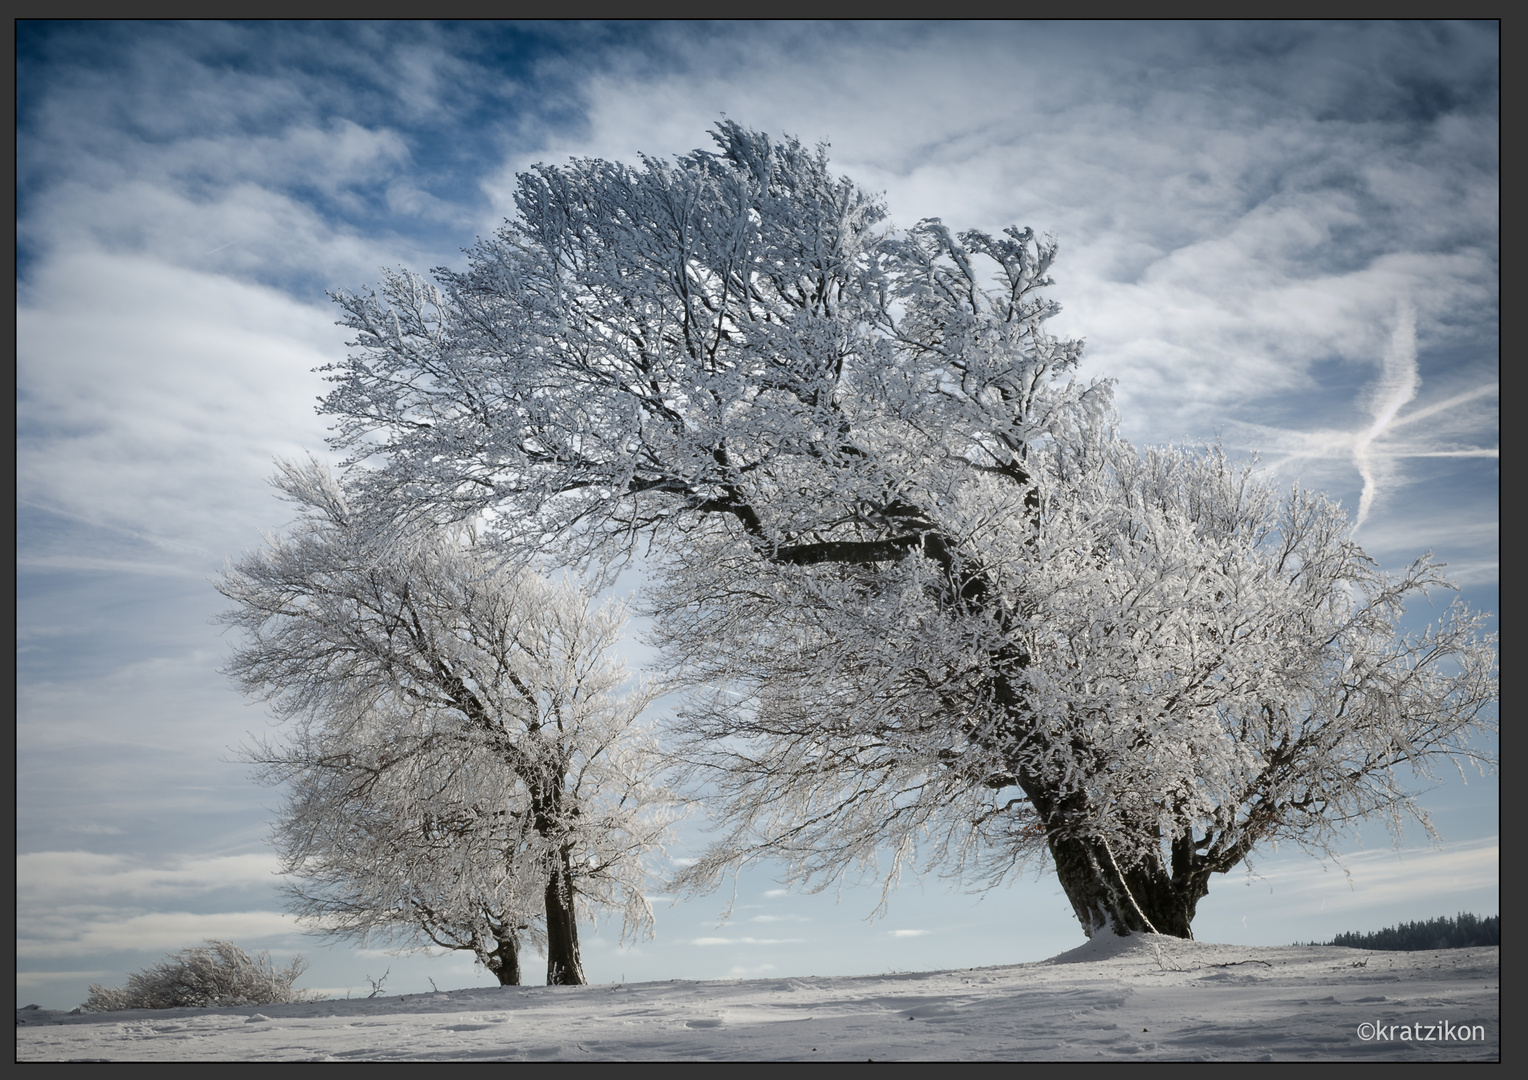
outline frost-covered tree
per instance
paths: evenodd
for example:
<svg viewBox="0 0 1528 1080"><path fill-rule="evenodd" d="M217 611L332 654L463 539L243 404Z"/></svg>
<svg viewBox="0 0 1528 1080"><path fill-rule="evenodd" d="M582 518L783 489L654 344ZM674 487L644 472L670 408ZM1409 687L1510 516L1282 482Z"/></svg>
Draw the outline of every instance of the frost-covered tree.
<svg viewBox="0 0 1528 1080"><path fill-rule="evenodd" d="M1293 842L1326 856L1349 824L1378 814L1395 830L1426 817L1409 788L1442 758L1491 760L1479 738L1494 726L1482 710L1495 697L1494 653L1481 616L1457 605L1419 636L1398 631L1405 598L1446 582L1427 558L1395 577L1382 574L1352 540L1343 511L1318 493L1280 491L1212 451L1136 450L1117 438L1050 443L1028 459L1040 505L1031 519L1012 518L973 485L963 506L1002 604L951 605L937 571L916 559L874 568L828 564L787 569L713 531L705 557L670 566L656 598L662 644L692 683L708 687L679 717L684 759L713 785L728 833L680 882L704 886L740 862L783 857L801 882L824 884L851 866L893 882L906 861L996 884L1015 871L1052 860L1084 928L1142 929L1186 937L1213 874L1232 871L1260 844Z"/></svg>
<svg viewBox="0 0 1528 1080"><path fill-rule="evenodd" d="M650 685L622 695L625 672L611 655L625 617L614 605L593 610L584 591L506 567L465 529L389 530L359 511L327 470L311 462L281 465L275 482L300 512L295 527L226 568L218 588L237 604L223 619L246 632L227 670L242 690L270 702L284 729L248 752L266 782L286 787L274 833L297 912L327 934L412 940L471 952L505 985L520 983L520 950L532 942L546 948L549 984L583 984L577 918L619 911L626 932L650 932L652 914L642 892L672 816L674 799L656 785L659 760L639 715L654 697Z"/></svg>
<svg viewBox="0 0 1528 1080"><path fill-rule="evenodd" d="M492 510L497 542L599 568L648 545L665 581L653 607L671 661L711 688L688 711L689 756L715 785L730 832L682 881L700 887L746 860L780 855L815 887L859 868L892 882L908 859L1000 876L1036 857L1050 860L1086 931L1148 929L1185 936L1210 875L1238 864L1258 841L1294 838L1321 847L1355 815L1415 811L1403 783L1437 756L1471 756L1493 692L1491 650L1475 617L1457 612L1420 642L1394 633L1402 599L1441 581L1428 561L1394 581L1377 574L1329 503L1302 493L1281 500L1213 454L1135 453L1113 436L1109 387L1074 380L1081 344L1044 333L1054 244L1026 230L952 232L931 218L900 234L883 226L882 204L828 169L825 153L721 123L714 151L628 165L590 159L520 175L516 219L471 249L465 271L387 277L381 293L336 295L354 335L350 358L331 366L334 445L385 464L355 474L371 498L400 517L456 522Z"/></svg>

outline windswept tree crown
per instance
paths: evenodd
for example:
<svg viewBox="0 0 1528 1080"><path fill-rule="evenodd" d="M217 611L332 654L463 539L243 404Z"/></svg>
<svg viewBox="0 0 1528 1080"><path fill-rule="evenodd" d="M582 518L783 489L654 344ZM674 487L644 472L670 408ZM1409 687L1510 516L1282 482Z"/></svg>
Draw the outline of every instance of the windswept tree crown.
<svg viewBox="0 0 1528 1080"><path fill-rule="evenodd" d="M650 601L668 661L700 689L678 720L682 760L712 787L725 836L679 882L701 889L748 860L783 858L793 879L820 888L857 869L891 886L907 863L999 881L1017 867L1052 862L1086 932L1148 930L1185 936L1212 874L1230 871L1260 843L1292 840L1327 855L1347 824L1381 813L1393 828L1424 814L1408 785L1442 759L1494 761L1478 740L1494 728L1495 650L1481 617L1457 605L1422 636L1399 632L1406 597L1448 583L1428 556L1395 577L1378 572L1335 503L1297 487L1283 494L1215 449L1137 451L1117 435L1108 386L1075 379L1082 344L1044 333L1056 243L1024 229L952 232L935 218L892 231L879 201L828 170L825 154L722 122L714 150L630 166L591 159L534 168L519 178L517 219L471 249L466 271L388 277L380 294L338 294L356 351L331 371L335 443L377 467L352 470L352 484L393 517L450 521L487 513L506 551L605 569L645 541L662 582Z"/></svg>

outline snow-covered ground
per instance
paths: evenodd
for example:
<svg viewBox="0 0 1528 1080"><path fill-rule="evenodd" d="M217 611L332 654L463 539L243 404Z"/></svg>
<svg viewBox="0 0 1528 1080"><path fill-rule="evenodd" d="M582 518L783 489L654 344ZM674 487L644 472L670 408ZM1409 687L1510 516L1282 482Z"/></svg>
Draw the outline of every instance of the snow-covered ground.
<svg viewBox="0 0 1528 1080"><path fill-rule="evenodd" d="M1044 962L978 969L874 976L657 983L561 988L481 988L431 994L254 1008L192 1009L80 1014L18 1009L18 1060L901 1060L1499 1060L1499 948L1397 953L1332 948L1227 946L1146 936L1097 940Z"/></svg>

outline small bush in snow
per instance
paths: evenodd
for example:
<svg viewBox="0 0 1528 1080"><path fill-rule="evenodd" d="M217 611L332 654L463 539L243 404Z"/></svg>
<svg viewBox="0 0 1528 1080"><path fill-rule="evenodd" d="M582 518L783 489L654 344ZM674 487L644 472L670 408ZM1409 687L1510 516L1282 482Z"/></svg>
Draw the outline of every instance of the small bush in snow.
<svg viewBox="0 0 1528 1080"><path fill-rule="evenodd" d="M293 984L306 968L306 963L299 955L286 968L277 968L266 951L252 957L230 941L210 940L203 946L188 948L143 971L129 975L126 987L108 988L92 983L84 1010L92 1013L127 1009L261 1005L302 1001L308 997L304 992L294 989Z"/></svg>

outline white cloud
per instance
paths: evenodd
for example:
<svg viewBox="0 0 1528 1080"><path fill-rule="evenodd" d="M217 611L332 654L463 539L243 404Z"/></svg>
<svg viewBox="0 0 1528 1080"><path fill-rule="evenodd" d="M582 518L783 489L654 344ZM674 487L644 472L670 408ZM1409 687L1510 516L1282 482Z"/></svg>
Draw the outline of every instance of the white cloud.
<svg viewBox="0 0 1528 1080"><path fill-rule="evenodd" d="M1446 902L1465 892L1500 887L1500 838L1493 837L1484 840L1449 844L1442 849L1358 851L1340 856L1340 865L1327 865L1314 860L1285 865L1247 879L1252 888L1267 887L1296 908L1338 910L1380 907L1387 904L1404 903L1412 908L1433 897Z"/></svg>
<svg viewBox="0 0 1528 1080"><path fill-rule="evenodd" d="M39 960L69 956L106 956L131 951L172 951L212 938L232 939L241 943L290 938L301 930L293 916L277 911L249 910L215 912L178 910L196 897L223 891L248 893L268 891L280 867L276 857L269 853L173 858L156 863L143 859L84 851L44 851L17 855L18 957Z"/></svg>
<svg viewBox="0 0 1528 1080"><path fill-rule="evenodd" d="M709 936L692 939L691 944L702 946L735 945L773 945L801 943L807 939L780 939L758 938L746 936L734 937L724 937Z"/></svg>
<svg viewBox="0 0 1528 1080"><path fill-rule="evenodd" d="M41 269L18 311L18 496L28 502L147 540L181 562L189 554L203 569L242 547L252 547L279 507L265 482L274 456L321 446L325 428L312 409L322 385L311 370L343 352L342 338L329 311L296 302L275 291L139 258L84 252L53 260Z"/></svg>
<svg viewBox="0 0 1528 1080"><path fill-rule="evenodd" d="M146 901L221 889L271 885L280 869L279 859L272 853L182 858L163 865L145 865L141 859L83 851L45 851L17 855L16 862L18 904L54 906L109 901L131 906Z"/></svg>
<svg viewBox="0 0 1528 1080"><path fill-rule="evenodd" d="M247 948L253 943L291 940L302 931L294 916L282 912L256 911L201 913L182 911L161 911L114 917L103 912L92 914L75 911L29 920L29 934L17 938L17 958L32 960L60 957L99 956L127 951L170 952L196 945L208 939L232 940Z"/></svg>

